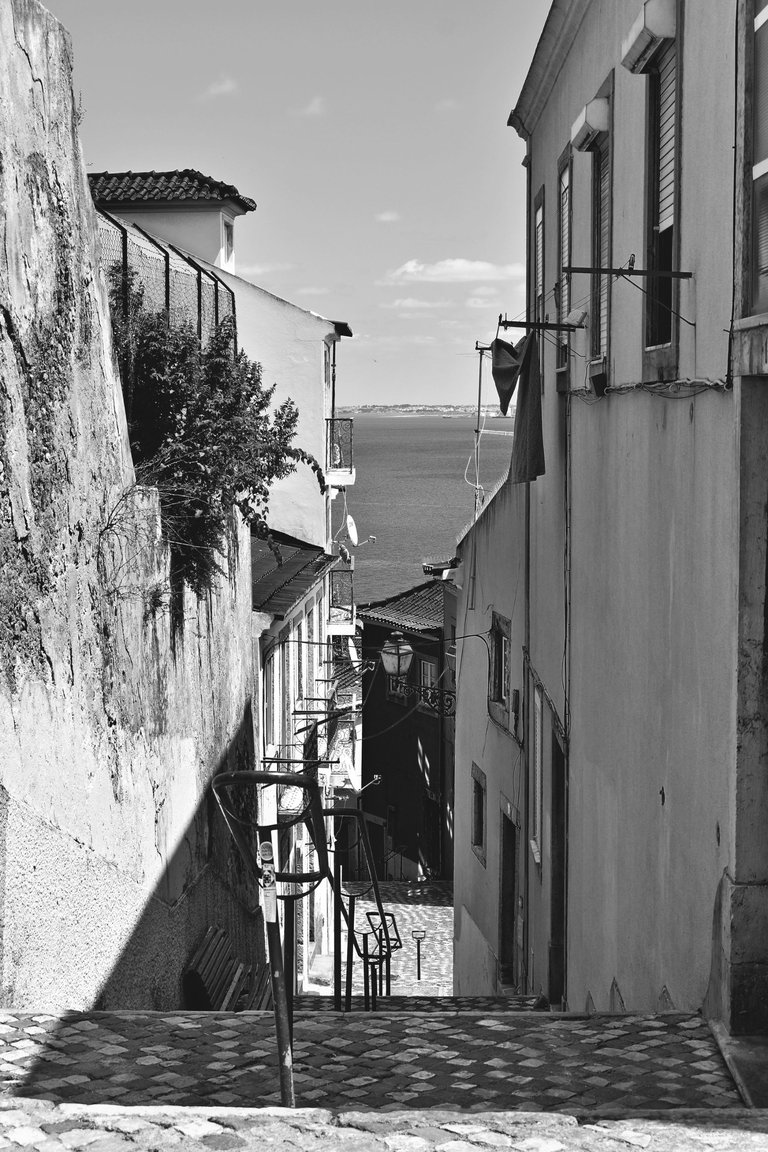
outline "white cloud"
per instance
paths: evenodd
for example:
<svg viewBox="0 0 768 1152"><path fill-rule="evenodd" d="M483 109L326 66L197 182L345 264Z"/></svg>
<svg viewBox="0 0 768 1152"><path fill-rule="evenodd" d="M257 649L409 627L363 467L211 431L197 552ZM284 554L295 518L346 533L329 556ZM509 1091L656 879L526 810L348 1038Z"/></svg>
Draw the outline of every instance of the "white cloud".
<svg viewBox="0 0 768 1152"><path fill-rule="evenodd" d="M309 286L296 289L294 294L305 296L312 296L327 295L330 289L323 287L315 287Z"/></svg>
<svg viewBox="0 0 768 1152"><path fill-rule="evenodd" d="M201 100L213 99L233 93L238 87L237 82L232 78L227 76L223 76L210 84L200 96Z"/></svg>
<svg viewBox="0 0 768 1152"><path fill-rule="evenodd" d="M414 310L425 309L444 308L450 306L448 301L428 301L411 297L406 298L400 298L390 303L380 304L381 308Z"/></svg>
<svg viewBox="0 0 768 1152"><path fill-rule="evenodd" d="M476 295L469 297L466 301L466 307L477 309L490 309L498 306L501 298L494 293L493 298L486 295Z"/></svg>
<svg viewBox="0 0 768 1152"><path fill-rule="evenodd" d="M400 214L397 211L389 209L376 214L375 221L381 223L391 223L398 222L401 218Z"/></svg>
<svg viewBox="0 0 768 1152"><path fill-rule="evenodd" d="M482 281L523 281L525 274L524 264L499 265L488 262L461 258L448 258L429 265L413 258L393 271L387 273L385 283L425 282L440 283L466 283Z"/></svg>
<svg viewBox="0 0 768 1152"><path fill-rule="evenodd" d="M327 107L325 98L321 96L314 96L304 108L298 110L297 115L308 117L320 117L325 115L327 111Z"/></svg>
<svg viewBox="0 0 768 1152"><path fill-rule="evenodd" d="M459 102L453 98L443 98L436 103L435 110L441 113L452 111L459 107Z"/></svg>
<svg viewBox="0 0 768 1152"><path fill-rule="evenodd" d="M474 289L474 296L485 296L492 297L498 295L498 290L496 287L484 286L479 286Z"/></svg>
<svg viewBox="0 0 768 1152"><path fill-rule="evenodd" d="M262 263L264 264L236 265L236 274L243 277L254 277L261 276L277 272L282 272L292 270L294 265L287 263Z"/></svg>

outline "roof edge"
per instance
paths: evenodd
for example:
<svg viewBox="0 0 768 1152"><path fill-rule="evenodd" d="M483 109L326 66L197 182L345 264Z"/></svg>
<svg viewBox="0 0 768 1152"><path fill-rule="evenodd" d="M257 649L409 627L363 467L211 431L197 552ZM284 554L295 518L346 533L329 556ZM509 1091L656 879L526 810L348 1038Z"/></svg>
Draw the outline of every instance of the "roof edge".
<svg viewBox="0 0 768 1152"><path fill-rule="evenodd" d="M589 6L591 0L553 0L520 94L507 122L524 140L531 134L547 101L555 81L572 47L576 34Z"/></svg>

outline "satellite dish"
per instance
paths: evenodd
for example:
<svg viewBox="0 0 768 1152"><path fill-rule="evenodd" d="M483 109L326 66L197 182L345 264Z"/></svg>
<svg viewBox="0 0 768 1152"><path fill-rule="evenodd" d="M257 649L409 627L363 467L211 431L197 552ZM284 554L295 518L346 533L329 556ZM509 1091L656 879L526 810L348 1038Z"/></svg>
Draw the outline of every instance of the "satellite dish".
<svg viewBox="0 0 768 1152"><path fill-rule="evenodd" d="M358 535L355 523L351 515L347 515L347 519L346 523L348 536L353 546L358 545Z"/></svg>

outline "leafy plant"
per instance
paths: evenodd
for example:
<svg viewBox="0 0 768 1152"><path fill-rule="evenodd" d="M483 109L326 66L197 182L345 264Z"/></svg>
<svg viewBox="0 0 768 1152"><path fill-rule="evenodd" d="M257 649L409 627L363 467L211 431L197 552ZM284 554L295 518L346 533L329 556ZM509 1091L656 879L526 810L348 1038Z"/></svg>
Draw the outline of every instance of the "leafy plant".
<svg viewBox="0 0 768 1152"><path fill-rule="evenodd" d="M263 387L261 367L242 351L234 352L234 322L227 317L203 347L192 325L171 327L166 313L146 310L141 285L129 271L126 294L123 267L114 265L110 277L110 297L114 337L124 394L132 453L138 479L159 489L163 532L171 548L171 587L183 581L200 597L211 588L221 568L217 559L223 552L235 504L259 536L266 539L281 560L271 537L267 520L270 484L294 471L298 461L309 464L316 472L322 492L326 485L318 462L310 455L292 444L299 414L291 399L270 411L274 388Z"/></svg>

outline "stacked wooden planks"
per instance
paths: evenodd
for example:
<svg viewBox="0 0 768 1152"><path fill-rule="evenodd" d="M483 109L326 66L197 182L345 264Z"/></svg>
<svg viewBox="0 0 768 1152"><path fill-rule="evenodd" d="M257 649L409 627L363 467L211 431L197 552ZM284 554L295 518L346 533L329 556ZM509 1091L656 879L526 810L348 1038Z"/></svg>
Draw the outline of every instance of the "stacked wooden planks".
<svg viewBox="0 0 768 1152"><path fill-rule="evenodd" d="M271 1007L271 989L267 965L253 966L237 959L234 954L228 936L223 929L211 925L207 930L182 977L183 1002L186 1009L224 1011L263 1010Z"/></svg>

